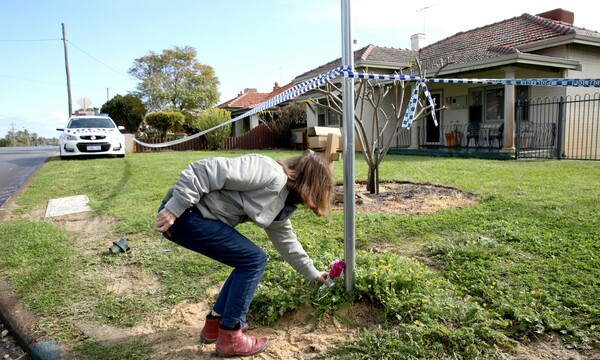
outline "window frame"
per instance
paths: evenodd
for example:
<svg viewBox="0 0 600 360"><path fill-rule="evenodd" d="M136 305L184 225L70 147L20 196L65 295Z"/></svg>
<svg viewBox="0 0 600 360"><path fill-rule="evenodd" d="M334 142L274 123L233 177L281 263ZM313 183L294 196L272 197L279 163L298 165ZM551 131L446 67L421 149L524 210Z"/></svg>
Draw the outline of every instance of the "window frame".
<svg viewBox="0 0 600 360"><path fill-rule="evenodd" d="M469 105L469 122L494 123L503 122L505 119L504 109L505 97L505 90L504 86L487 86L483 87L478 87L469 89L469 97L468 101ZM488 118L489 111L488 92L501 90L500 113L493 118ZM530 96L530 86L522 85L515 85L515 108L519 100L527 104ZM529 116L528 107L524 106L523 120L528 120ZM481 109L477 109L478 105ZM474 110L477 113L473 113Z"/></svg>
<svg viewBox="0 0 600 360"><path fill-rule="evenodd" d="M321 98L317 100L320 105L317 106L317 122L318 126L329 127L342 127L342 116L339 114L326 107L327 105L327 98Z"/></svg>

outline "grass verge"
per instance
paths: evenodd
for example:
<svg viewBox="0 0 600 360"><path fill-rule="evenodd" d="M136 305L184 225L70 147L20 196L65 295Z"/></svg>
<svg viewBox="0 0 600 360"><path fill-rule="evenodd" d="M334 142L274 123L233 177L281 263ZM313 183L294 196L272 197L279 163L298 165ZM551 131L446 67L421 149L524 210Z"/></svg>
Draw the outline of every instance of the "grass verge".
<svg viewBox="0 0 600 360"><path fill-rule="evenodd" d="M341 285L320 292L317 285L302 280L271 248L263 231L245 223L238 229L269 251L270 260L252 307L252 319L271 325L283 314L306 304L314 308L311 317L318 320L326 313L344 320L339 311L363 300L381 309L387 322L377 329L363 329L357 339L336 345L326 358L457 358L461 359L502 358L516 343L544 333L559 333L566 345L581 350L600 348L600 236L599 232L600 164L591 162L553 161L527 162L388 156L380 168L381 181L406 181L456 187L477 197L477 206L418 216L365 213L356 215L356 289L348 294ZM48 162L17 200L16 219L0 223L0 274L9 279L25 303L44 318L43 329L91 359L113 358L117 352L129 359L151 359L151 345L138 340L118 347L101 346L72 325L78 320L131 328L185 300L196 301L207 297L207 290L224 280L229 269L163 241L153 230L154 215L164 193L189 162L208 156L237 156L243 152L214 152L130 154L124 159L103 159ZM80 241L77 234L46 220L27 219L26 215L44 208L49 199L82 194L89 196L94 215L115 219L107 231L108 244L122 235L134 240L136 251L128 256L107 256L105 243L93 245ZM328 218L316 218L302 208L294 214L293 223L301 243L321 268L343 255L343 214L337 213ZM141 282L158 284L126 293L115 292L110 286L111 277L121 273L138 275ZM356 180L365 180L367 168L358 156L356 163ZM290 151L263 151L267 155L277 159L298 155ZM337 163L336 178L342 182L342 163Z"/></svg>

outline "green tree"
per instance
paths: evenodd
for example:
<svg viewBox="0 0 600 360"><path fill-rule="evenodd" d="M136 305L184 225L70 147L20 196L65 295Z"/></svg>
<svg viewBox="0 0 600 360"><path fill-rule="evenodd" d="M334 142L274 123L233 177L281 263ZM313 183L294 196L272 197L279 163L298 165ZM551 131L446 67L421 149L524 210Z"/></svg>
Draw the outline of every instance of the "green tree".
<svg viewBox="0 0 600 360"><path fill-rule="evenodd" d="M152 52L145 56L135 59L133 66L127 72L140 81L137 86L137 93L144 101L148 110L152 111L175 110L180 112L206 109L216 104L220 95L217 89L219 82L211 66L202 64L196 59L197 52L193 47L185 46L165 50L160 54Z"/></svg>
<svg viewBox="0 0 600 360"><path fill-rule="evenodd" d="M124 126L128 133L136 133L145 116L147 111L140 98L134 95L129 94L124 96L120 95L115 96L104 104L101 109L101 113L106 113L114 120L116 124Z"/></svg>
<svg viewBox="0 0 600 360"><path fill-rule="evenodd" d="M178 131L181 127L185 121L185 117L182 113L178 112L164 112L156 112L150 113L146 115L145 120L146 124L152 127L161 132L163 140L166 139L166 135L169 130Z"/></svg>
<svg viewBox="0 0 600 360"><path fill-rule="evenodd" d="M215 108L211 108L202 111L197 116L192 119L192 126L202 131L210 129L219 125L231 119L231 113L226 110ZM231 123L217 128L209 132L204 135L207 141L209 150L218 150L224 148L225 141L231 132Z"/></svg>

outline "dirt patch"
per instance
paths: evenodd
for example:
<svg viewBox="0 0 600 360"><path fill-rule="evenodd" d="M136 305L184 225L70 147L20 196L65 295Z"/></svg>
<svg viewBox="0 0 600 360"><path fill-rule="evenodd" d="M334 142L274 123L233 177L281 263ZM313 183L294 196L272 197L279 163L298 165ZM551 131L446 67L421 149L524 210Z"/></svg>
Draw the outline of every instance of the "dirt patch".
<svg viewBox="0 0 600 360"><path fill-rule="evenodd" d="M431 185L419 184L403 182L388 182L379 184L379 194L371 194L364 183L357 183L355 187L356 209L357 212L363 212L389 214L428 214L452 208L461 208L473 206L476 202L474 197L466 193L456 189ZM344 190L342 185L335 187L334 210L343 210Z"/></svg>

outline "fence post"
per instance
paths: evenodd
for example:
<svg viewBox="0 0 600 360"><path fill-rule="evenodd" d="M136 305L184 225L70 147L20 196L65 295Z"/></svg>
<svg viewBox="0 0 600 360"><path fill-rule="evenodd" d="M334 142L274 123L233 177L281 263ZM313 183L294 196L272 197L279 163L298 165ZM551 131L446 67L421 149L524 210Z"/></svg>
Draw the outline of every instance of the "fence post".
<svg viewBox="0 0 600 360"><path fill-rule="evenodd" d="M559 102L558 116L557 123L556 156L557 159L562 159L561 155L563 144L563 135L564 117L564 113L565 99L561 95Z"/></svg>
<svg viewBox="0 0 600 360"><path fill-rule="evenodd" d="M522 115L523 113L522 108L523 110L523 105L520 100L518 102L517 100L516 113L516 124L515 145L515 160L519 160L519 155L521 148L521 129Z"/></svg>
<svg viewBox="0 0 600 360"><path fill-rule="evenodd" d="M335 134L330 133L328 136L325 150L324 155L325 159L328 161L330 170L333 174L334 168L334 161L339 160L339 155L337 152L339 145L339 136Z"/></svg>

